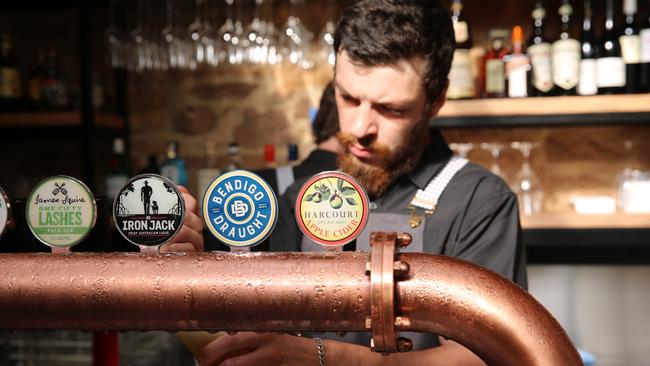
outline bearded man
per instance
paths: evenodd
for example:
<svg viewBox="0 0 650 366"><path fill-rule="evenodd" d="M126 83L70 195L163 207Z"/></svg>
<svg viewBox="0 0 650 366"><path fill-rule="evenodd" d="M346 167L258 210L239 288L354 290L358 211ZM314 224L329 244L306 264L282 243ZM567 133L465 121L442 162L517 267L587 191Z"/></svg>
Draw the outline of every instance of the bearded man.
<svg viewBox="0 0 650 366"><path fill-rule="evenodd" d="M356 241L346 246L345 250L368 250L368 232L379 230L411 233L414 241L406 250L447 255L467 260L497 272L526 288L525 254L522 244L516 197L501 179L482 168L452 154L440 132L428 126L445 102L449 71L455 43L449 10L436 0L359 0L345 10L335 32L336 59L334 82L340 129L338 137L344 148L339 157L339 168L357 179L368 192L371 211L366 229ZM200 362L208 366L218 360L230 365L317 365L323 361L330 365L483 365L482 361L470 351L455 342L431 335L421 337L407 336L415 339L416 351L384 357L369 350L369 337L357 334L341 340L333 336L318 345L309 337L245 332L221 337L204 347ZM280 200L280 219L271 239L271 251L321 250L303 236L294 220L294 204L304 179L291 186Z"/></svg>

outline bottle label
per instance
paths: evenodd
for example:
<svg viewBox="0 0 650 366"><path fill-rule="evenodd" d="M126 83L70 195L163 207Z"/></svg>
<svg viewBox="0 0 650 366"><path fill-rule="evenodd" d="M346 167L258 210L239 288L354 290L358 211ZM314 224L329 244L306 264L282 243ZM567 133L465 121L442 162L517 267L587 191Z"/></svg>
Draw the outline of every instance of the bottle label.
<svg viewBox="0 0 650 366"><path fill-rule="evenodd" d="M508 62L506 64L506 73L508 81L508 97L528 97L527 89L527 77L530 66L528 58L524 55L511 55Z"/></svg>
<svg viewBox="0 0 650 366"><path fill-rule="evenodd" d="M449 86L447 96L450 99L470 98L475 96L474 87L474 82L471 71L471 61L469 53L469 50L463 49L456 49L454 53L453 59L449 75Z"/></svg>
<svg viewBox="0 0 650 366"><path fill-rule="evenodd" d="M625 64L636 64L641 61L640 50L640 39L638 35L625 35L619 37L619 41L621 46L622 56Z"/></svg>
<svg viewBox="0 0 650 366"><path fill-rule="evenodd" d="M596 73L596 59L582 59L580 66L580 79L577 91L579 95L593 95L597 94Z"/></svg>
<svg viewBox="0 0 650 366"><path fill-rule="evenodd" d="M647 28L640 31L640 47L641 53L640 58L642 63L650 63L650 28Z"/></svg>
<svg viewBox="0 0 650 366"><path fill-rule="evenodd" d="M26 203L26 217L29 228L37 239L48 246L66 248L76 245L86 238L94 226L96 218L96 206L94 197L86 185L74 178L66 176L55 176L46 179L38 184L31 192Z"/></svg>
<svg viewBox="0 0 650 366"><path fill-rule="evenodd" d="M598 87L624 87L626 84L626 73L625 64L621 57L607 57L605 58L600 58L596 60L597 77L596 82Z"/></svg>
<svg viewBox="0 0 650 366"><path fill-rule="evenodd" d="M504 68L504 64L502 60L498 59L491 59L486 61L486 91L489 93L501 93L505 91Z"/></svg>
<svg viewBox="0 0 650 366"><path fill-rule="evenodd" d="M551 45L548 43L543 43L541 44L533 45L528 48L528 52L532 68L533 77L532 79L533 85L536 89L545 93L551 90L553 85L552 78L551 53Z"/></svg>
<svg viewBox="0 0 650 366"><path fill-rule="evenodd" d="M19 74L17 69L12 67L0 67L0 98L20 98L22 94L21 85Z"/></svg>
<svg viewBox="0 0 650 366"><path fill-rule="evenodd" d="M345 245L358 237L366 226L369 214L369 202L365 191L355 179L348 175L340 172L324 172L313 177L303 185L296 200L295 209L296 220L302 232L314 242L326 247L333 247Z"/></svg>
<svg viewBox="0 0 650 366"><path fill-rule="evenodd" d="M469 30L467 22L463 21L458 21L453 24L455 36L456 43L462 43L468 40L469 38Z"/></svg>
<svg viewBox="0 0 650 366"><path fill-rule="evenodd" d="M0 238L1 238L9 224L9 220L10 216L9 213L9 201L7 197L2 188L0 188Z"/></svg>
<svg viewBox="0 0 650 366"><path fill-rule="evenodd" d="M553 83L566 90L572 89L578 84L579 78L579 68L581 56L580 48L581 48L580 42L574 39L568 39L566 40L559 40L553 43L552 48L552 63L553 67L552 71L553 79Z"/></svg>
<svg viewBox="0 0 650 366"><path fill-rule="evenodd" d="M180 230L183 223L185 211L184 201L181 194L172 182L161 176L153 174L144 174L135 177L128 181L119 191L113 205L113 215L116 226L121 235L130 243L140 246L158 246L170 241Z"/></svg>

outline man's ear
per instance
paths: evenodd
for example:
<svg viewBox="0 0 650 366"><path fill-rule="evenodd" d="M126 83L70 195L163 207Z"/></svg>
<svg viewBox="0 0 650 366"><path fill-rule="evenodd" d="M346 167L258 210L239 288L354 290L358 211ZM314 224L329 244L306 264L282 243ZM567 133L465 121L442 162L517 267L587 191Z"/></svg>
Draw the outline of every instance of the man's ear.
<svg viewBox="0 0 650 366"><path fill-rule="evenodd" d="M446 79L444 86L439 95L436 99L431 105L429 109L429 113L428 118L430 120L434 118L439 112L446 102L446 95L449 83L449 79Z"/></svg>

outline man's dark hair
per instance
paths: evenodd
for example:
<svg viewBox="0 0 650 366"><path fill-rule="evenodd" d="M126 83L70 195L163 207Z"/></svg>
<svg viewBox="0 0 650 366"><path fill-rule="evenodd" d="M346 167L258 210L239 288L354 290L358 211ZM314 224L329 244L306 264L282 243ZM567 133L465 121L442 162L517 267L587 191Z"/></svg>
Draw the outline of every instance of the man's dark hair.
<svg viewBox="0 0 650 366"><path fill-rule="evenodd" d="M437 0L360 0L355 2L344 11L335 32L334 47L337 55L344 50L352 61L363 66L383 66L395 64L401 60L421 56L427 63L427 70L422 77L423 83L429 102L433 102L440 94L446 85L455 46L455 41L451 16L448 8Z"/></svg>
<svg viewBox="0 0 650 366"><path fill-rule="evenodd" d="M339 130L338 114L335 99L334 87L332 82L329 82L324 90L321 98L318 112L312 124L312 131L317 145L327 140L331 137L336 135Z"/></svg>

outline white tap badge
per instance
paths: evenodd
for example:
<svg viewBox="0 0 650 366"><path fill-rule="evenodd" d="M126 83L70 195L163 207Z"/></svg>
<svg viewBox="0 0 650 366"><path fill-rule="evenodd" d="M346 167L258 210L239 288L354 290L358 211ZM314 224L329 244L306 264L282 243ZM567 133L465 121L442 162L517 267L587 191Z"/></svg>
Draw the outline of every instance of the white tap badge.
<svg viewBox="0 0 650 366"><path fill-rule="evenodd" d="M37 239L48 246L62 248L71 247L79 243L88 236L95 224L96 218L96 205L93 194L85 184L74 178L62 175L48 178L40 182L31 192L26 204L26 217L29 228Z"/></svg>
<svg viewBox="0 0 650 366"><path fill-rule="evenodd" d="M0 186L0 239L4 233L10 225L11 223L10 206L10 202L3 189Z"/></svg>
<svg viewBox="0 0 650 366"><path fill-rule="evenodd" d="M123 237L132 244L147 246L156 246L164 244L169 241L179 232L183 222L185 210L184 201L181 194L170 180L159 175L151 174L143 174L135 177L128 181L120 191L114 202L113 209L114 220L118 230Z"/></svg>

